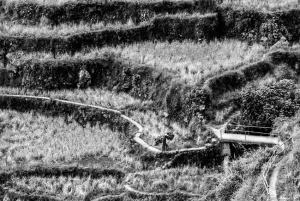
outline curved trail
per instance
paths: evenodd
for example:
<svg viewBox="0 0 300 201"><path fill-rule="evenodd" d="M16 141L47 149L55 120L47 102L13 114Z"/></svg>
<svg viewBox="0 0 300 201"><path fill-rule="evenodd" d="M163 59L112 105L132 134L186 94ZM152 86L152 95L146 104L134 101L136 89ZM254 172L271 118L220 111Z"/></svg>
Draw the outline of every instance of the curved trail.
<svg viewBox="0 0 300 201"><path fill-rule="evenodd" d="M153 153L157 153L174 154L183 152L196 151L201 151L206 150L206 147L191 148L185 149L174 150L168 151L164 151L164 152L150 145L143 140L140 137L143 132L144 129L142 125L137 122L129 117L123 114L119 111L115 109L111 109L100 106L91 105L72 101L57 99L53 99L49 97L22 95L1 94L0 94L0 97L22 98L26 98L40 100L45 100L50 101L57 102L74 105L88 107L97 109L114 113L119 115L124 119L125 119L134 125L138 130L139 131L133 135L135 135L134 140L143 147L147 149L149 151Z"/></svg>
<svg viewBox="0 0 300 201"><path fill-rule="evenodd" d="M278 201L277 196L276 189L276 185L279 172L281 168L285 163L291 155L291 151L289 154L285 155L277 165L273 171L270 178L269 183L269 189L270 201Z"/></svg>

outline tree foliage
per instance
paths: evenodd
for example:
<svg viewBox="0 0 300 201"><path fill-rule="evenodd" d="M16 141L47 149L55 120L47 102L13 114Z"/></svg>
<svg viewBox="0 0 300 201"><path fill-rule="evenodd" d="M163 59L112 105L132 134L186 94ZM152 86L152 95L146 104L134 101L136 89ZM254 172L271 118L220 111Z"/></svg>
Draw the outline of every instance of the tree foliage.
<svg viewBox="0 0 300 201"><path fill-rule="evenodd" d="M282 36L285 36L286 38L290 38L289 33L285 26L280 23L274 18L262 23L262 24L260 28L260 32L261 36L266 38L268 40L264 42L268 43L266 44L268 45L272 45L278 41L279 41Z"/></svg>
<svg viewBox="0 0 300 201"><path fill-rule="evenodd" d="M244 124L266 126L272 126L274 121L278 117L289 117L293 116L295 112L299 109L299 100L300 93L296 89L295 83L291 80L284 79L278 82L272 82L268 84L262 86L254 87L247 87L242 91L241 96L241 120Z"/></svg>

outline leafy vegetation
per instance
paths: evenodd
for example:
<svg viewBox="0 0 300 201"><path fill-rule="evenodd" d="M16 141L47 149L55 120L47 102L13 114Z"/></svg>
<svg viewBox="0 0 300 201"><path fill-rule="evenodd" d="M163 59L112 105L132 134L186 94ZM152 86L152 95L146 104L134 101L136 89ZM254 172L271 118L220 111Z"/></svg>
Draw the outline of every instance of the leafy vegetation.
<svg viewBox="0 0 300 201"><path fill-rule="evenodd" d="M241 106L241 117L243 124L267 126L272 126L275 119L280 116L285 117L292 117L299 108L299 94L296 88L295 83L291 80L284 79L277 82L273 82L269 83L264 86L260 86L254 87L249 86L242 91L241 97L242 101Z"/></svg>

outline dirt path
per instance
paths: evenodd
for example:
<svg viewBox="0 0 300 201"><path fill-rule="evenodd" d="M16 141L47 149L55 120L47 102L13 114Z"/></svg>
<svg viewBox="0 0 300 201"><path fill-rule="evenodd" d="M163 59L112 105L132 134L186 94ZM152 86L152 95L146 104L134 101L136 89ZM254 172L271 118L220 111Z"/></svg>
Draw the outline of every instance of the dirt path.
<svg viewBox="0 0 300 201"><path fill-rule="evenodd" d="M276 167L273 171L270 178L269 183L269 187L270 201L278 201L277 196L276 189L276 185L279 172L281 168L286 162L291 155L291 153L288 154L282 158L282 160L278 163Z"/></svg>

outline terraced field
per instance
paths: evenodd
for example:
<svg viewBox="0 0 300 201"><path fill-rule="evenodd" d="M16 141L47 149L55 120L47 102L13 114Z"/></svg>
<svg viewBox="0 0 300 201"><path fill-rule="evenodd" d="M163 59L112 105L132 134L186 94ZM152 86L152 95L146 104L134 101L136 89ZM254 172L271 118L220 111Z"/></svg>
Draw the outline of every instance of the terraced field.
<svg viewBox="0 0 300 201"><path fill-rule="evenodd" d="M136 1L128 0L124 1L24 0L5 0L0 3L1 22L0 29L0 200L172 200L231 201L268 199L268 174L286 152L278 153L277 160L269 162L276 153L271 145L251 144L244 142L226 142L211 130L228 122L238 125L233 128L239 131L239 124L266 126L273 129L271 134L278 133L281 141L293 136L295 147L298 144L298 114L300 98L298 77L300 67L299 40L300 15L299 2L295 0L231 1L200 0L196 1ZM299 178L292 179L290 175L297 175L292 169L298 169L297 148L291 146L292 157L278 179L278 184L285 184L285 188L277 188L278 196L296 198L300 195L295 186ZM240 132L250 132L254 130L243 130Z"/></svg>
<svg viewBox="0 0 300 201"><path fill-rule="evenodd" d="M68 120L67 125L63 118L55 118L47 117L32 113L19 113L11 111L1 111L2 138L2 143L3 149L0 151L5 153L1 162L1 167L5 169L23 166L29 166L33 164L54 164L69 163L76 160L80 160L88 157L103 156L110 158L116 161L124 160L129 162L130 161L134 163L134 159L131 159L124 155L127 145L122 142L117 132L112 132L109 128L87 125L84 129L72 119Z"/></svg>

